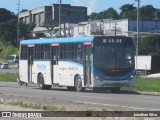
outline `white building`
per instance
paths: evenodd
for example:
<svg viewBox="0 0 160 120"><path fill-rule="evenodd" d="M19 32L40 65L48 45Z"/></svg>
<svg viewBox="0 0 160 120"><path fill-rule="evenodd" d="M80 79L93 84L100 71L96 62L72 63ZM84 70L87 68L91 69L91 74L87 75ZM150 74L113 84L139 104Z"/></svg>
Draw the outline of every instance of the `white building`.
<svg viewBox="0 0 160 120"><path fill-rule="evenodd" d="M122 19L120 20L107 19L103 19L101 20L95 20L91 21L91 20L84 22L79 22L79 24L75 27L73 29L73 36L84 35L101 34L103 33L105 35L113 35L128 36L132 36L136 35L137 27L137 20ZM142 20L144 21L139 21L139 31L141 34L145 34L160 30L160 21L152 20Z"/></svg>

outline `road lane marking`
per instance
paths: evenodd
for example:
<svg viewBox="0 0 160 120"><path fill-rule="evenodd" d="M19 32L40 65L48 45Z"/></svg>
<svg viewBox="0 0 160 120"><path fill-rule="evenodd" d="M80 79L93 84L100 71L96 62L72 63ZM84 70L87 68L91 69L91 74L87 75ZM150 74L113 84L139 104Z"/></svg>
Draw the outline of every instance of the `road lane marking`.
<svg viewBox="0 0 160 120"><path fill-rule="evenodd" d="M0 89L1 91L4 90L2 91L7 90L7 91L11 89Z"/></svg>
<svg viewBox="0 0 160 120"><path fill-rule="evenodd" d="M147 110L156 111L160 111L160 109L152 109L146 108L134 107L121 105L105 104L103 104L91 102L77 101L72 101L72 102L86 104L98 105L109 106L115 107L119 107L123 108L121 107L127 108L139 110Z"/></svg>
<svg viewBox="0 0 160 120"><path fill-rule="evenodd" d="M145 97L143 98L151 99L160 100L160 98L156 98L150 97Z"/></svg>
<svg viewBox="0 0 160 120"><path fill-rule="evenodd" d="M112 98L107 98L97 97L93 97L85 96L81 96L79 97L88 98L93 99L91 98L98 99L114 99Z"/></svg>

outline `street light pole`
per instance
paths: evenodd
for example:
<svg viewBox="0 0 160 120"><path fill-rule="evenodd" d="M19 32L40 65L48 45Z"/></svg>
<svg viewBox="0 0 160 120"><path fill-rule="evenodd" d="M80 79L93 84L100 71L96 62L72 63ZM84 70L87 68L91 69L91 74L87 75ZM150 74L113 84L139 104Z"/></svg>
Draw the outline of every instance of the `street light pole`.
<svg viewBox="0 0 160 120"><path fill-rule="evenodd" d="M19 42L19 16L20 4L20 0L18 0L18 4L16 5L18 5L18 9L16 10L18 10L17 19L17 38L16 43L18 48Z"/></svg>
<svg viewBox="0 0 160 120"><path fill-rule="evenodd" d="M61 5L62 1L60 0L59 0L60 4L59 5L59 34L61 37Z"/></svg>
<svg viewBox="0 0 160 120"><path fill-rule="evenodd" d="M139 44L138 46L139 42L139 10L140 4L140 0L134 0L137 1L138 5L137 6L137 36L136 49L136 69L138 69L138 63L137 59L138 55L138 50Z"/></svg>
<svg viewBox="0 0 160 120"><path fill-rule="evenodd" d="M140 0L135 0L138 2L137 15L137 49L136 53L138 56L138 49L139 37L139 10L140 4Z"/></svg>

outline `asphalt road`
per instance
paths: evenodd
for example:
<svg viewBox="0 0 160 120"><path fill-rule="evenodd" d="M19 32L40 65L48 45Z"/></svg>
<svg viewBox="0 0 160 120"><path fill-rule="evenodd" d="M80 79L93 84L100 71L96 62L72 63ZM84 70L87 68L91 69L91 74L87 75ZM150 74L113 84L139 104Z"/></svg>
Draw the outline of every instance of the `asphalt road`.
<svg viewBox="0 0 160 120"><path fill-rule="evenodd" d="M95 106L95 108L97 108L101 106L102 108L104 107L108 110L127 110L146 111L160 111L160 95L145 95L137 92L129 91L122 91L118 94L106 93L93 93L92 91L88 90L85 92L81 92L67 91L67 89L65 88L53 88L50 90L40 90L34 85L30 85L27 87L21 86L23 87L18 86L18 84L16 83L10 83L0 82L0 93L8 95L22 96L27 97L32 97L48 99L53 100L59 100L64 102L64 104L69 101L69 102L86 105Z"/></svg>

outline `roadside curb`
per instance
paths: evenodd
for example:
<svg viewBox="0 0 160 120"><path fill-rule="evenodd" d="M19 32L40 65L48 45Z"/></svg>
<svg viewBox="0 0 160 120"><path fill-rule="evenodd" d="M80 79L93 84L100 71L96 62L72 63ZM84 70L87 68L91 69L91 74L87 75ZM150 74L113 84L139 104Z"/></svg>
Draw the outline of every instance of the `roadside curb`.
<svg viewBox="0 0 160 120"><path fill-rule="evenodd" d="M160 96L160 92L153 92L141 91L136 91L139 93L143 95L153 95Z"/></svg>

